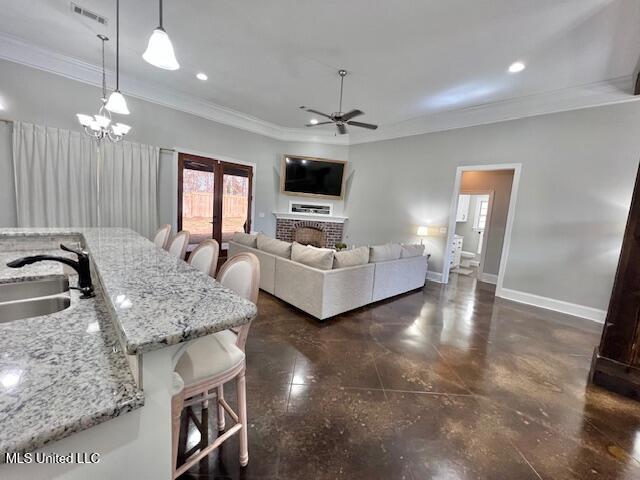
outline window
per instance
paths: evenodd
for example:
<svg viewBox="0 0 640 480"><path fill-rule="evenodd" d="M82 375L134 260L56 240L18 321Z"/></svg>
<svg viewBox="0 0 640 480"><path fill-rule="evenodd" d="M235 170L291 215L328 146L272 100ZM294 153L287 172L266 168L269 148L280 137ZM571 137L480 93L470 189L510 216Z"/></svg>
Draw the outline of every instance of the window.
<svg viewBox="0 0 640 480"><path fill-rule="evenodd" d="M476 207L476 214L474 220L474 229L480 230L484 230L486 226L487 217L488 213L488 207L489 199L482 199L477 202Z"/></svg>

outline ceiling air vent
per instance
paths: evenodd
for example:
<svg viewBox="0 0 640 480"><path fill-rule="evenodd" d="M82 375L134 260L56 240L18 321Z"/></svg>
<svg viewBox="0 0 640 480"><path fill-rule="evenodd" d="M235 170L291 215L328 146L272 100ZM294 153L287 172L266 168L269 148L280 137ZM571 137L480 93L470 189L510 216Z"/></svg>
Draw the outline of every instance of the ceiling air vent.
<svg viewBox="0 0 640 480"><path fill-rule="evenodd" d="M99 23L104 26L108 25L108 19L105 17L84 8L75 3L71 2L71 10L75 13L94 21Z"/></svg>

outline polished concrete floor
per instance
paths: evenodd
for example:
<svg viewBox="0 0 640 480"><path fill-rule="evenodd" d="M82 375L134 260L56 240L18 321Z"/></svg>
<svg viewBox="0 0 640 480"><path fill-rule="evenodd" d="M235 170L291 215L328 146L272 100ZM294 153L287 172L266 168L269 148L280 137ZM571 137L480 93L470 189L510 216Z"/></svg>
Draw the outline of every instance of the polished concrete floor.
<svg viewBox="0 0 640 480"><path fill-rule="evenodd" d="M247 344L248 366L249 464L245 469L239 468L237 437L227 443L181 479L277 479L640 479L640 404L586 384L591 356L602 327L589 321L494 298L492 287L468 277L453 275L448 287L429 282L423 291L412 292L320 323L267 294L260 293L259 314L252 327ZM189 446L198 442L199 432L192 427L188 436Z"/></svg>

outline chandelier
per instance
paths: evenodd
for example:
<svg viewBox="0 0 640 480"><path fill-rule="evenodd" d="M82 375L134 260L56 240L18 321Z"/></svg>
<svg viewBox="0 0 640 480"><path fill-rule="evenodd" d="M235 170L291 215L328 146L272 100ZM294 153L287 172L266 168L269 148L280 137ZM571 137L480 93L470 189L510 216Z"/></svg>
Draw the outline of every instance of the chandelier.
<svg viewBox="0 0 640 480"><path fill-rule="evenodd" d="M123 114L129 114L126 102L119 90L119 0L117 2L117 18L116 39L117 43L116 64L116 88L107 99L106 75L105 70L105 42L109 40L105 35L100 34L96 36L102 41L102 95L101 102L97 114L91 115L80 113L76 115L79 122L87 135L98 140L107 138L113 142L119 142L130 130L131 126L118 122L112 123L111 112Z"/></svg>

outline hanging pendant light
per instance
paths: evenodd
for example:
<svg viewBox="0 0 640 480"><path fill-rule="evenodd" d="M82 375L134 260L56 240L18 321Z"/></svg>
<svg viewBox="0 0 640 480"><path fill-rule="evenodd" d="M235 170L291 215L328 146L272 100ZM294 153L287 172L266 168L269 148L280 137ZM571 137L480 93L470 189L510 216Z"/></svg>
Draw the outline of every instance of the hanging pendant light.
<svg viewBox="0 0 640 480"><path fill-rule="evenodd" d="M119 0L117 0L116 10L117 8L116 21L116 88L111 94L105 106L106 109L114 113L126 115L130 114L126 101L124 97L119 90Z"/></svg>
<svg viewBox="0 0 640 480"><path fill-rule="evenodd" d="M180 66L176 59L173 47L168 35L163 27L163 1L159 0L159 26L153 32L149 40L147 48L143 55L143 59L152 65L167 70L178 70Z"/></svg>

